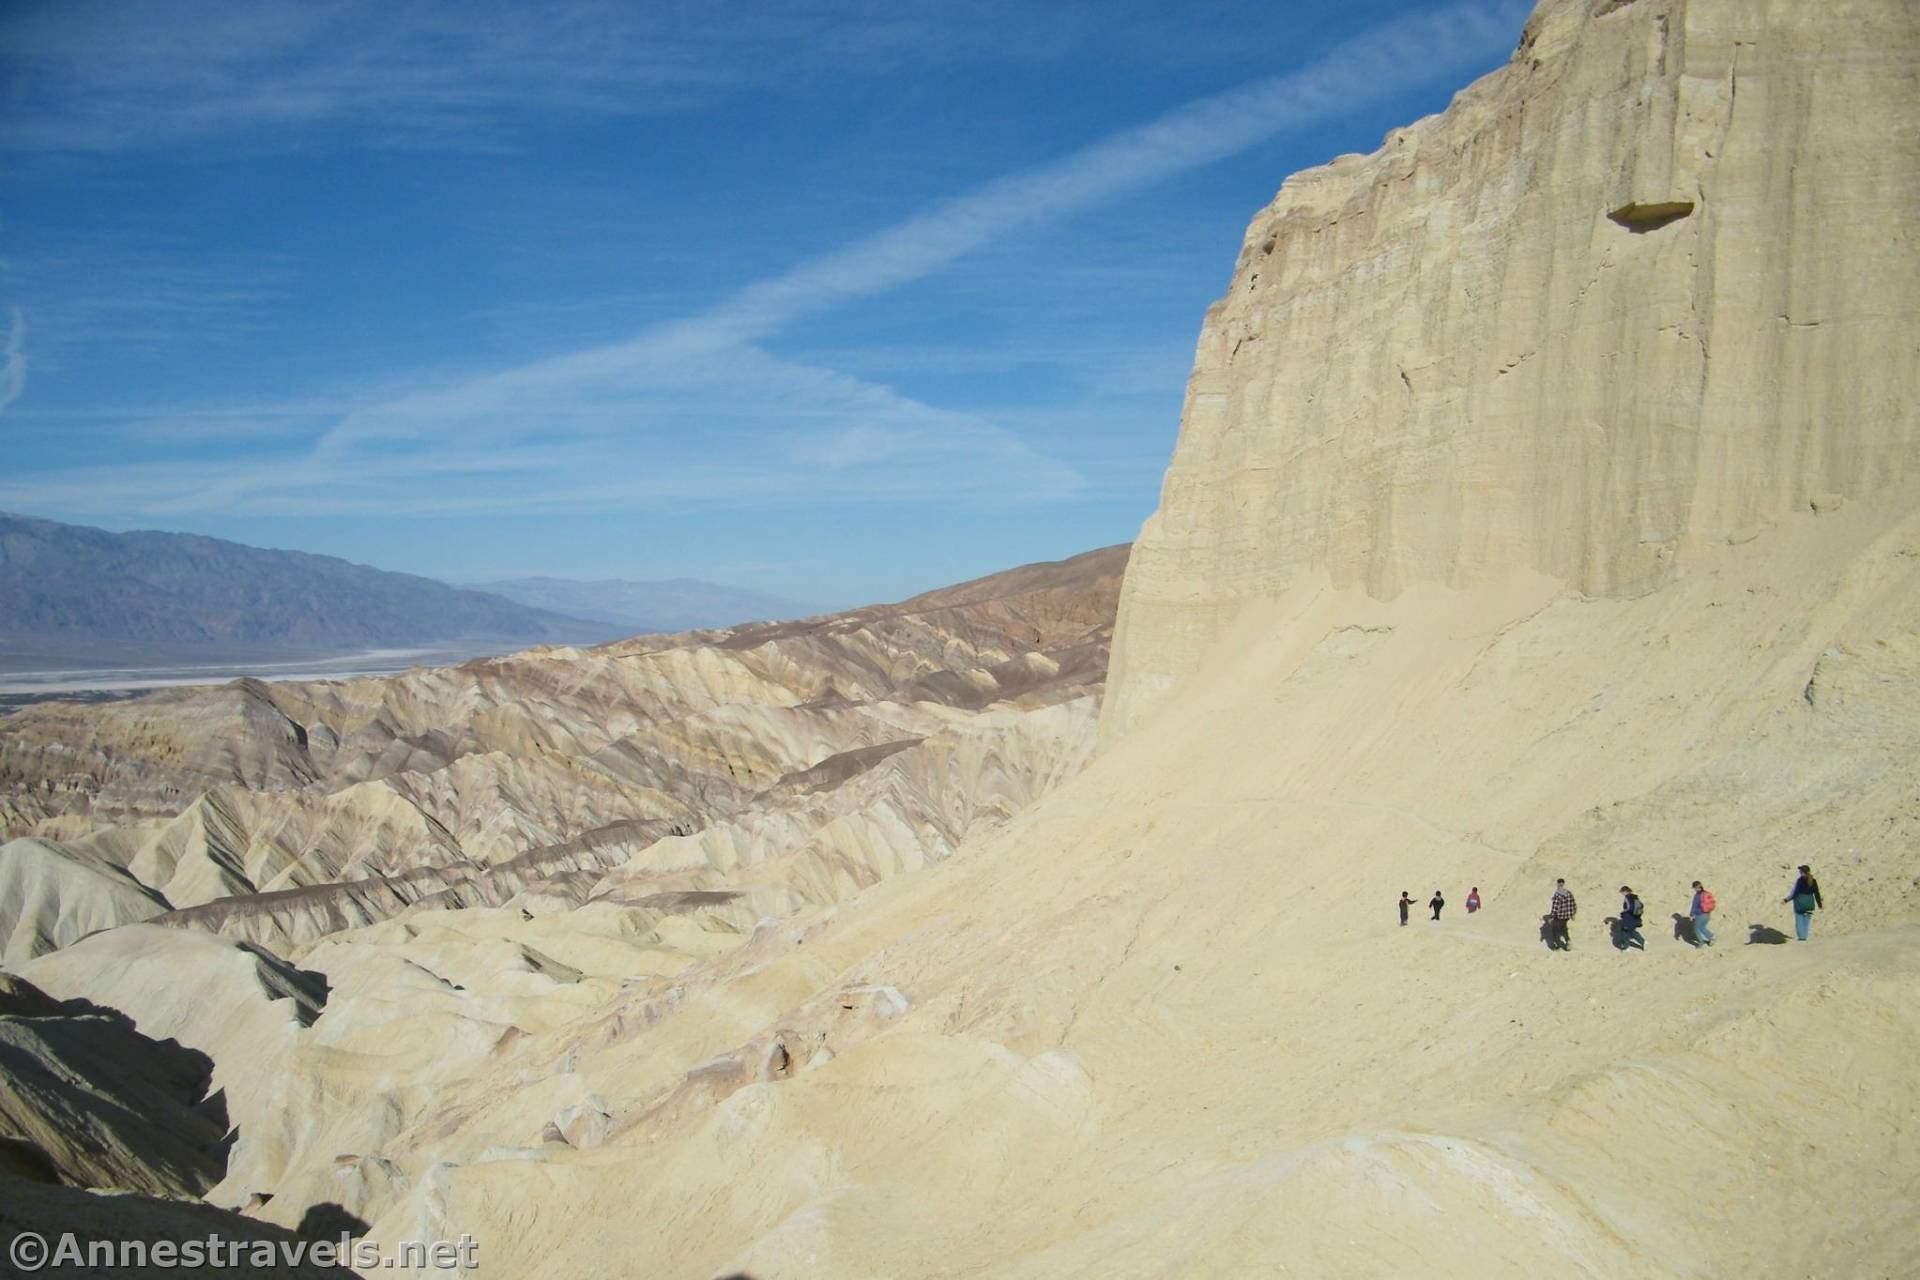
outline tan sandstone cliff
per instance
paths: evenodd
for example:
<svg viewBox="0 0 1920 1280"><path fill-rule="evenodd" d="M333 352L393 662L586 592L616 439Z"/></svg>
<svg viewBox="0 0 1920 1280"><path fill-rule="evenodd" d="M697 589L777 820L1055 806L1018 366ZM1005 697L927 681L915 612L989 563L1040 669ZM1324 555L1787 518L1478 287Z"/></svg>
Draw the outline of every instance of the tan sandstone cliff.
<svg viewBox="0 0 1920 1280"><path fill-rule="evenodd" d="M1290 184L1283 208L1315 195L1287 290L1252 263L1211 324L1165 506L1127 573L1121 712L1107 720L1110 748L1069 779L977 789L1009 810L985 824L931 802L1001 776L997 703L953 742L845 733L835 698L782 699L752 735L718 712L619 730L619 775L720 781L744 763L766 804L547 879L497 907L435 895L291 947L292 972L232 939L135 923L68 944L25 966L36 987L128 1010L141 1033L207 1054L241 1134L214 1199L290 1227L326 1205L363 1219L378 1244L473 1233L485 1275L769 1280L1226 1276L1643 1277L1908 1275L1920 1250L1920 874L1920 488L1909 416L1912 252L1888 192L1912 192L1914 20L1906 0L1820 7L1730 0L1547 1L1514 62L1388 154ZM138 712L104 738L55 723L30 765L50 821L65 777L121 809L151 797L150 738L167 769L196 769ZM1722 157L1756 111L1769 155L1700 178L1687 216L1655 175L1681 68L1727 93ZM338 759L436 779L462 744L424 732L413 699L442 678L394 682ZM756 642L757 670L819 671L795 650L902 652L860 624ZM1688 243L1712 229L1706 326L1661 336ZM549 726L575 663L527 662L520 723ZM1818 865L1828 900L1804 946L1781 899L1799 861ZM976 662L949 663L865 700L999 687ZM1539 920L1556 876L1580 894L1570 952L1544 950ZM1225 336L1269 283L1277 302L1258 367ZM1607 945L1622 883L1647 902L1645 950ZM1700 878L1719 896L1715 947L1689 946L1688 885ZM1787 280L1790 334L1732 302ZM203 812L158 854L211 848L230 808ZM1399 926L1392 901L1444 888L1446 918ZM99 841L73 894L98 894L123 846ZM1532 353L1499 344L1508 313L1543 317ZM721 919L717 884L746 893L766 919ZM455 833L473 790L461 779L434 801ZM74 833L40 826L30 873ZM1843 210L1891 236L1840 242ZM973 626L904 632L942 651ZM1795 199L1734 198L1755 181ZM1045 673L1010 653L990 671ZM1844 319L1878 298L1878 325Z"/></svg>
<svg viewBox="0 0 1920 1280"><path fill-rule="evenodd" d="M1891 0L1548 0L1534 14L1509 65L1462 92L1448 111L1390 134L1381 150L1294 175L1250 225L1229 292L1207 315L1159 511L1145 524L1126 580L1102 735L1110 743L1181 679L1249 601L1274 597L1316 571L1389 599L1416 581L1468 585L1514 567L1536 570L1588 595L1632 595L1683 573L1703 545L1748 539L1789 512L1876 491L1920 466L1920 7Z"/></svg>

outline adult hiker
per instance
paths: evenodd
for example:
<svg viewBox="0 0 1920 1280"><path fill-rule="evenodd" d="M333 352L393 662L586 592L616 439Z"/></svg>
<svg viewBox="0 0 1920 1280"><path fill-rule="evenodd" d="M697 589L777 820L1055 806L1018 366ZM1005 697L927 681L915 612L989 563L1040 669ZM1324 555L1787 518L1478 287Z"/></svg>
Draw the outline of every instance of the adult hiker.
<svg viewBox="0 0 1920 1280"><path fill-rule="evenodd" d="M1695 880L1692 884L1692 895L1689 912L1691 917L1694 946L1712 946L1713 936L1709 926L1711 916L1716 907L1714 895L1703 887L1702 882Z"/></svg>
<svg viewBox="0 0 1920 1280"><path fill-rule="evenodd" d="M1646 941L1641 931L1644 909L1640 899L1628 886L1624 885L1620 889L1623 899L1618 925L1618 937L1616 946L1623 951L1635 945L1644 950Z"/></svg>
<svg viewBox="0 0 1920 1280"><path fill-rule="evenodd" d="M1788 897L1783 899L1783 903L1791 903L1794 909L1796 934L1799 941L1808 941L1813 911L1825 908L1818 882L1808 865L1802 864L1798 869L1799 874Z"/></svg>
<svg viewBox="0 0 1920 1280"><path fill-rule="evenodd" d="M1437 889L1428 904L1432 912L1432 920L1436 922L1440 919L1441 911L1445 904L1441 890Z"/></svg>
<svg viewBox="0 0 1920 1280"><path fill-rule="evenodd" d="M1404 927L1408 924L1410 907L1414 904L1409 894L1403 890L1398 903L1400 925Z"/></svg>
<svg viewBox="0 0 1920 1280"><path fill-rule="evenodd" d="M1569 927L1577 912L1577 906L1574 896L1563 879L1557 879L1548 915L1550 949L1570 950Z"/></svg>
<svg viewBox="0 0 1920 1280"><path fill-rule="evenodd" d="M1481 899L1476 885L1471 890L1465 902L1465 910L1470 914L1477 912L1481 905Z"/></svg>

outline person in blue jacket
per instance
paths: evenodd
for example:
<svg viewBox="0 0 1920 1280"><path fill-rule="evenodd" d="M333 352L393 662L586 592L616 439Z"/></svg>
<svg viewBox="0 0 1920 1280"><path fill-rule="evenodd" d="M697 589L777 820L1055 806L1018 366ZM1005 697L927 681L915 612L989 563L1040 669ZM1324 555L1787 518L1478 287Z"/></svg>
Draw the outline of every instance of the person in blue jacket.
<svg viewBox="0 0 1920 1280"><path fill-rule="evenodd" d="M1799 874L1787 898L1782 899L1783 903L1792 903L1795 915L1795 926L1797 939L1803 942L1809 939L1812 912L1825 907L1818 882L1808 865L1803 864L1798 869Z"/></svg>

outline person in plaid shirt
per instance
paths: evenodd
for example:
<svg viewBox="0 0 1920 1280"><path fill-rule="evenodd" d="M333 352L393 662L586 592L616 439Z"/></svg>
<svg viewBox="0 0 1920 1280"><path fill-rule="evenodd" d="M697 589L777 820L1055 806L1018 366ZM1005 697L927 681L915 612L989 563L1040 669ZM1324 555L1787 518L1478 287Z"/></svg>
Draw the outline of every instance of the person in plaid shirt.
<svg viewBox="0 0 1920 1280"><path fill-rule="evenodd" d="M1570 950L1569 925L1576 914L1577 906L1574 896L1566 887L1564 879L1557 879L1547 919L1550 926L1549 949Z"/></svg>

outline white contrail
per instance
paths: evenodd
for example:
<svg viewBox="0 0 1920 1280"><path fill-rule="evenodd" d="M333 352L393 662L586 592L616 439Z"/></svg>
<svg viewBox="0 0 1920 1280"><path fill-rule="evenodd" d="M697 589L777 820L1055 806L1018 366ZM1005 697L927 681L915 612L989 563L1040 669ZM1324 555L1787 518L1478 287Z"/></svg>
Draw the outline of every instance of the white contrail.
<svg viewBox="0 0 1920 1280"><path fill-rule="evenodd" d="M1313 64L1190 103L1049 163L996 179L876 233L741 290L700 314L647 329L631 339L536 362L349 413L322 436L317 449L324 454L362 440L409 437L498 416L509 432L538 427L527 420L566 391L624 391L665 379L685 381L690 363L762 339L804 316L914 281L1018 227L1059 217L1229 156L1284 131L1342 115L1431 81L1456 76L1511 43L1528 9L1523 0L1469 0L1391 23L1340 45Z"/></svg>

